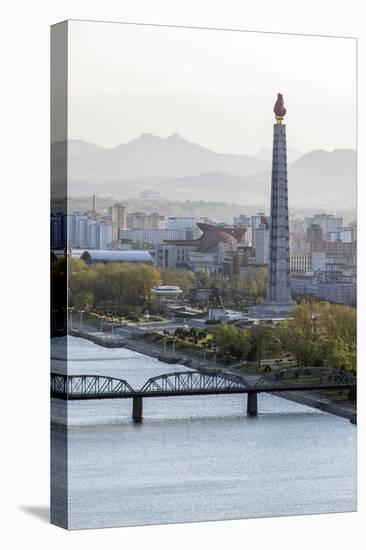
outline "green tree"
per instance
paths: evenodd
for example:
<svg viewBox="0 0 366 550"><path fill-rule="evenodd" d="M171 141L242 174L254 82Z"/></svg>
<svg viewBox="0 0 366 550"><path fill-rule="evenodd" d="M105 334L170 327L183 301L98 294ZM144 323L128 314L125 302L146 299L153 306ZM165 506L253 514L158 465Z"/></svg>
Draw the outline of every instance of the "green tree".
<svg viewBox="0 0 366 550"><path fill-rule="evenodd" d="M278 353L279 349L279 341L278 336L273 327L261 324L254 325L249 329L251 348L251 356L255 358L260 368L261 362L264 355L270 352Z"/></svg>
<svg viewBox="0 0 366 550"><path fill-rule="evenodd" d="M284 351L289 351L296 356L298 364L326 366L352 370L356 370L356 325L357 317L355 308L322 302L306 302L295 307L292 319L282 325L279 329L279 334L282 347Z"/></svg>
<svg viewBox="0 0 366 550"><path fill-rule="evenodd" d="M185 270L179 271L173 269L163 268L160 272L161 281L163 285L168 285L179 286L183 290L183 294L186 296L191 289L195 280L195 276L192 271Z"/></svg>
<svg viewBox="0 0 366 550"><path fill-rule="evenodd" d="M88 312L90 311L94 303L94 297L92 293L90 292L82 292L73 297L73 304L76 309L80 311L81 310Z"/></svg>
<svg viewBox="0 0 366 550"><path fill-rule="evenodd" d="M250 349L251 344L248 330L237 328L226 323L222 323L217 330L214 338L216 346L217 345L223 350L225 350L238 359L242 359L246 357Z"/></svg>

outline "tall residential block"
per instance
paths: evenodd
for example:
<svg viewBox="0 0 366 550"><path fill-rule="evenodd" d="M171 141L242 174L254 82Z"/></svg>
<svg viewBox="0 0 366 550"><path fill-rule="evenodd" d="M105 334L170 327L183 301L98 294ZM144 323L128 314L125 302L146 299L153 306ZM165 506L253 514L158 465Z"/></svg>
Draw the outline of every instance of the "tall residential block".
<svg viewBox="0 0 366 550"><path fill-rule="evenodd" d="M111 220L112 230L112 239L115 243L119 238L119 229L127 229L127 214L126 207L120 203L116 203L110 207L109 211Z"/></svg>

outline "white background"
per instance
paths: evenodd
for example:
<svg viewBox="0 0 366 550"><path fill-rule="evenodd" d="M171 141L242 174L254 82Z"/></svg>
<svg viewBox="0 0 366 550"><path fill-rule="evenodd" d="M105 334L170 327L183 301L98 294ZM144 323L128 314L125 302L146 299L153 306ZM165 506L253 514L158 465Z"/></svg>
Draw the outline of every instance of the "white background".
<svg viewBox="0 0 366 550"><path fill-rule="evenodd" d="M49 345L48 341L49 153L49 25L68 18L93 19L235 28L255 30L359 36L359 85L359 208L360 242L365 243L365 223L363 213L365 201L365 109L366 31L362 16L363 1L313 0L234 1L150 0L77 0L25 1L14 0L1 7L1 93L0 116L1 160L1 271L0 303L1 311L1 372L0 385L1 421L1 499L2 503L0 539L4 548L118 548L211 548L296 549L360 549L365 547L365 490L359 490L359 513L164 526L67 532L48 524L46 516L49 494ZM359 364L361 387L359 432L359 487L365 487L365 465L364 400L365 315L364 304L365 252L359 246L360 282L359 303L361 307L359 341L362 357Z"/></svg>

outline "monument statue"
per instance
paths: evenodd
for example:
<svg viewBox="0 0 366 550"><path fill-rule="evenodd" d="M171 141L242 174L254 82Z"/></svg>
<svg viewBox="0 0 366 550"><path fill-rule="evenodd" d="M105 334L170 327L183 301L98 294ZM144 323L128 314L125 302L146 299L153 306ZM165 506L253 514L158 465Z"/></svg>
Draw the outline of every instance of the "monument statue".
<svg viewBox="0 0 366 550"><path fill-rule="evenodd" d="M211 292L209 296L209 302L210 306L215 307L221 307L221 299L219 293L219 289L213 285L212 284L211 291Z"/></svg>

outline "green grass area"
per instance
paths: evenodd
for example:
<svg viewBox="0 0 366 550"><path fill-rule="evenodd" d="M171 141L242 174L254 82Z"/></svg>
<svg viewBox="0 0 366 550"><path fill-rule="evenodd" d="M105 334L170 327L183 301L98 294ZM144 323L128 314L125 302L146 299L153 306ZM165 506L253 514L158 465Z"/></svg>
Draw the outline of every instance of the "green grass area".
<svg viewBox="0 0 366 550"><path fill-rule="evenodd" d="M94 315L90 314L84 314L82 319L83 325L84 327L88 326L99 329L100 331L100 320L99 316ZM76 320L80 323L80 318Z"/></svg>
<svg viewBox="0 0 366 550"><path fill-rule="evenodd" d="M190 356L201 359L203 362L205 355L207 361L212 361L214 357L214 353L213 350L206 349L206 353L204 353L204 349L201 344L213 339L213 335L209 335L207 339L202 339L196 343L185 339L183 340L175 337L175 345L174 347L176 352L182 352ZM165 338L167 349L167 351L172 351L173 347L173 338L165 336L160 332L153 332L144 336L144 341L147 342L157 344L163 347ZM217 364L227 364L218 358L216 358Z"/></svg>
<svg viewBox="0 0 366 550"><path fill-rule="evenodd" d="M112 323L115 329L129 321L126 319L117 318L93 313L84 313L82 321L84 331L87 327L100 331L102 320L102 331L110 332L112 329ZM80 316L73 315L73 328L79 328L80 324Z"/></svg>
<svg viewBox="0 0 366 550"><path fill-rule="evenodd" d="M116 327L125 323L130 322L141 322L145 321L145 317L139 316L127 315L123 317L119 317L91 312L83 315L83 324L99 328L100 330L100 322L105 323L106 328L111 329L112 324ZM155 319L150 318L151 321L158 321L163 320L159 317L153 318ZM74 316L74 320L80 322L80 317Z"/></svg>

